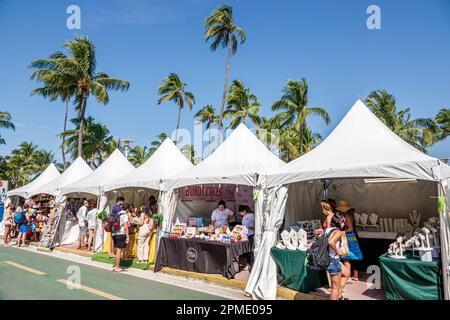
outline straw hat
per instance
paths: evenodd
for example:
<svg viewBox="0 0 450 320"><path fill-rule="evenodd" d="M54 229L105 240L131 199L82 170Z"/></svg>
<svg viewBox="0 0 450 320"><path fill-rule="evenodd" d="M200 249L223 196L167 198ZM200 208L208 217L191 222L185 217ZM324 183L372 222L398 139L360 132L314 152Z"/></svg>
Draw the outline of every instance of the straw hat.
<svg viewBox="0 0 450 320"><path fill-rule="evenodd" d="M344 213L352 208L349 201L344 199L340 200L339 201L336 210L340 212Z"/></svg>

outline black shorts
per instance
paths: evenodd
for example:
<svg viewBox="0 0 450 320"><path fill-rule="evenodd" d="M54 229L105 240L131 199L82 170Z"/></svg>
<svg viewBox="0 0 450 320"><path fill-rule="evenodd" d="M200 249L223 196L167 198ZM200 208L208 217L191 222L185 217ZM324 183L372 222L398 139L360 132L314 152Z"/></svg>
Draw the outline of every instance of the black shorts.
<svg viewBox="0 0 450 320"><path fill-rule="evenodd" d="M120 235L116 235L112 236L113 241L115 249L116 248L121 249L125 249L126 247L126 235L122 235L122 234Z"/></svg>

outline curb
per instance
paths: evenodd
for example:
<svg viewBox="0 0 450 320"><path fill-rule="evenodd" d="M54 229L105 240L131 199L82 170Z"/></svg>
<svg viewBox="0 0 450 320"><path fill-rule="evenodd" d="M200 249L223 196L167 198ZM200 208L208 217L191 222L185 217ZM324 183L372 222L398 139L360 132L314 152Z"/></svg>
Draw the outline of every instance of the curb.
<svg viewBox="0 0 450 320"><path fill-rule="evenodd" d="M234 279L227 279L219 275L198 273L175 269L165 267L159 271L161 272L176 276L182 277L214 283L220 285L234 288L244 290L247 284L247 281ZM328 298L299 292L285 287L277 287L277 298L280 298L288 300L328 300ZM147 270L154 270L154 265L151 265Z"/></svg>
<svg viewBox="0 0 450 320"><path fill-rule="evenodd" d="M77 250L68 248L60 247L57 247L53 248L53 250L74 254L86 257L91 257L95 254L92 252L84 252Z"/></svg>

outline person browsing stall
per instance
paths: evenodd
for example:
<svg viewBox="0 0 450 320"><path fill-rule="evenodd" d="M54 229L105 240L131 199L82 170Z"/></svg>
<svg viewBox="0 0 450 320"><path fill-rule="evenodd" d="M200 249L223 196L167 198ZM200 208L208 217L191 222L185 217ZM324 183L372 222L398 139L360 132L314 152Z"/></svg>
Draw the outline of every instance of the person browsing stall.
<svg viewBox="0 0 450 320"><path fill-rule="evenodd" d="M116 202L112 209L112 212L120 212L125 201L125 199L123 196L119 196L116 198ZM114 258L115 257L114 250L114 242L112 241L110 241L109 252L109 256L110 258Z"/></svg>
<svg viewBox="0 0 450 320"><path fill-rule="evenodd" d="M227 226L229 225L228 221L230 217L231 217L235 214L230 209L226 208L226 204L224 200L220 200L218 203L218 208L215 209L212 213L211 219L213 224L214 228L219 228L224 225Z"/></svg>
<svg viewBox="0 0 450 320"><path fill-rule="evenodd" d="M89 202L85 200L83 203L83 205L78 211L76 216L78 221L79 231L79 242L78 249L81 249L85 244L84 245L85 238L87 235L87 214L88 210Z"/></svg>
<svg viewBox="0 0 450 320"><path fill-rule="evenodd" d="M127 213L131 207L129 204L124 204L119 212L115 211L118 209L117 207L113 208L113 214L119 214L119 218L120 228L117 232L111 232L113 242L116 249L115 262L115 266L113 270L115 272L122 272L126 270L120 268L120 260L122 253L126 247L129 242L129 221Z"/></svg>
<svg viewBox="0 0 450 320"><path fill-rule="evenodd" d="M240 205L239 208L239 214L243 217L242 221L242 225L246 227L248 231L247 236L251 247L253 247L254 234L255 230L255 216L251 211L249 207L245 205ZM249 265L249 267L253 267L254 257L253 251L252 251L247 254L247 261Z"/></svg>
<svg viewBox="0 0 450 320"><path fill-rule="evenodd" d="M97 213L97 209L95 207L91 206L90 211L88 211L86 219L87 219L88 223L87 227L88 231L88 251L91 251L93 242L97 216L96 213Z"/></svg>

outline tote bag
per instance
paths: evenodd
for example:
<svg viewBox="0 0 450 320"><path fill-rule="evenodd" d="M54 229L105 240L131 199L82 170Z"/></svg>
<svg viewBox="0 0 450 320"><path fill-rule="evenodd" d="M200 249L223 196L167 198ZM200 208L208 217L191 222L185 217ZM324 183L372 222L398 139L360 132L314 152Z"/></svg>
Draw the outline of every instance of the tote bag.
<svg viewBox="0 0 450 320"><path fill-rule="evenodd" d="M354 232L350 232L346 234L347 238L349 252L348 255L343 258L346 260L362 260L363 256L357 240L356 236Z"/></svg>

